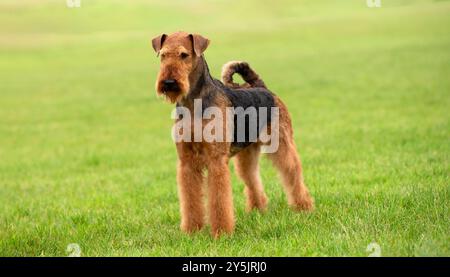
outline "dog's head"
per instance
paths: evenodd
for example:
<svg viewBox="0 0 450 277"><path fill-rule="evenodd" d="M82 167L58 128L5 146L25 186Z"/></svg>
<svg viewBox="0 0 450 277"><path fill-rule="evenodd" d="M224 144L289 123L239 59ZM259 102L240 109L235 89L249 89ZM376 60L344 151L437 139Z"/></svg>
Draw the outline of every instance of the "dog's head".
<svg viewBox="0 0 450 277"><path fill-rule="evenodd" d="M206 49L209 43L208 39L196 34L191 34L184 32L177 32L170 35L163 34L152 39L152 45L155 51L161 60L160 67L156 82L156 91L158 95L162 95L168 100L173 103L178 101L188 94L190 87L190 78L195 69L203 53Z"/></svg>

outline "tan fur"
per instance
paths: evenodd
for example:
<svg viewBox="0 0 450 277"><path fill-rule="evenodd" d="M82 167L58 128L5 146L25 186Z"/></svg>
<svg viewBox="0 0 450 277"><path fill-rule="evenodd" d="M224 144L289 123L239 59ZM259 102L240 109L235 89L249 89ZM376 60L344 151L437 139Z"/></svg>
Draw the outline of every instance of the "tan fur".
<svg viewBox="0 0 450 277"><path fill-rule="evenodd" d="M245 190L247 201L247 211L251 211L253 209L257 209L261 211L265 211L267 204L267 198L264 192L264 189L260 178L259 169L259 165L260 145L255 143L247 147L247 148L236 154L235 159L235 165L236 171L238 175L244 182L246 186Z"/></svg>
<svg viewBox="0 0 450 277"><path fill-rule="evenodd" d="M259 160L261 143L257 142L240 151L231 148L231 142L178 142L176 146L178 157L177 177L181 216L181 228L184 232L189 233L199 230L204 226L207 214L210 220L212 236L217 237L224 233L229 234L233 232L235 223L231 182L228 164L231 157L235 157L236 172L246 185L245 189L248 212L254 209L265 211L268 202L259 173ZM165 96L169 101L181 103L188 92L192 82L202 73L196 70L199 55L204 51L209 44L209 40L198 35L193 35L182 32L178 32L168 36L164 35L152 39L152 44L155 51L161 55L161 64L156 83L157 94ZM275 96L275 104L280 108L279 119L279 136L280 142L278 152L268 155L281 175L288 202L295 210L313 210L313 202L303 181L302 169L293 138L293 131L290 117L286 107L279 98ZM181 92L166 92L162 91L161 81L168 78L175 78L180 84ZM222 109L223 114L226 114L225 109L231 104L227 98L219 94L214 101L215 105ZM230 125L234 119L224 117L224 133L231 131ZM228 86L233 80L227 77L232 75L232 71L227 71L228 66L224 66L224 76L228 78ZM180 58L181 52L189 52L189 57L185 59ZM209 121L202 119L204 127ZM253 72L253 80L259 77ZM258 84L264 84L262 80L258 80ZM186 105L192 112L193 107ZM207 196L207 205L204 204Z"/></svg>
<svg viewBox="0 0 450 277"><path fill-rule="evenodd" d="M275 97L275 102L279 109L279 147L277 152L268 154L269 159L270 158L280 174L288 201L289 205L296 210L313 210L314 202L312 198L309 194L308 190L304 182L303 173L301 162L296 150L296 146L293 137L292 123L287 109L283 102L277 97Z"/></svg>
<svg viewBox="0 0 450 277"><path fill-rule="evenodd" d="M163 43L157 51L161 58L160 69L155 86L158 95L163 95L166 99L172 103L179 102L188 92L190 88L189 75L195 62L194 50L191 42L187 36L187 33L182 32L178 32L168 36L167 36ZM166 92L163 91L161 80L165 80L166 79L178 79L181 90L180 93L170 91ZM180 55L183 51L191 55L186 60L180 59Z"/></svg>

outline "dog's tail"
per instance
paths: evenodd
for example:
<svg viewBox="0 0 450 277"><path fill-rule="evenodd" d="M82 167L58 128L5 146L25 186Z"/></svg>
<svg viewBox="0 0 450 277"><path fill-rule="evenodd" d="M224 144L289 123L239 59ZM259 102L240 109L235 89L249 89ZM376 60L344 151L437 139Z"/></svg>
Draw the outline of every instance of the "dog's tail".
<svg viewBox="0 0 450 277"><path fill-rule="evenodd" d="M222 67L222 75L221 73L222 82L227 86L233 88L263 87L266 88L264 83L256 73L252 70L247 62L237 61L231 61L227 63ZM233 74L238 73L243 79L246 83L241 85L233 82Z"/></svg>

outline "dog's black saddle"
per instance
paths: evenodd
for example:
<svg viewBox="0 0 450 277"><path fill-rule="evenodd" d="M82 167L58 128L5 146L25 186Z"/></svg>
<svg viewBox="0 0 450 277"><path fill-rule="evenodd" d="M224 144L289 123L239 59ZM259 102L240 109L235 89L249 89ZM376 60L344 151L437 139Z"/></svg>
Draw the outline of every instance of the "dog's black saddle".
<svg viewBox="0 0 450 277"><path fill-rule="evenodd" d="M267 89L262 87L258 87L234 89L226 87L223 91L231 103L234 109L234 133L232 147L239 148L244 148L255 142L255 138L257 139L263 129L272 119L272 108L276 107L273 94Z"/></svg>

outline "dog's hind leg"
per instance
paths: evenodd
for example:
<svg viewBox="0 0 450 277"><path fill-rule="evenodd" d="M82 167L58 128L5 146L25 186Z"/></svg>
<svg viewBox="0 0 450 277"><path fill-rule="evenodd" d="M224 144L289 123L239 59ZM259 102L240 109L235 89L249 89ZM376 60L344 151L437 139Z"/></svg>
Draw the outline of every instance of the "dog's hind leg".
<svg viewBox="0 0 450 277"><path fill-rule="evenodd" d="M254 209L257 209L261 211L264 211L267 205L267 198L264 192L264 189L260 178L259 169L259 162L260 146L257 144L252 144L235 155L235 168L238 175L246 185L245 190L247 202L247 211L250 211Z"/></svg>
<svg viewBox="0 0 450 277"><path fill-rule="evenodd" d="M302 168L299 156L297 152L293 137L293 133L290 116L285 105L279 100L279 99L275 99L280 110L279 115L279 146L277 151L268 155L279 172L282 180L289 204L294 210L313 210L314 204L313 198L310 195L304 182Z"/></svg>
<svg viewBox="0 0 450 277"><path fill-rule="evenodd" d="M288 142L284 143L280 141L279 150L275 153L268 154L274 165L280 173L282 181L287 197L289 205L296 210L313 210L313 201L304 182L303 177L301 163L295 148L295 144L292 142Z"/></svg>

